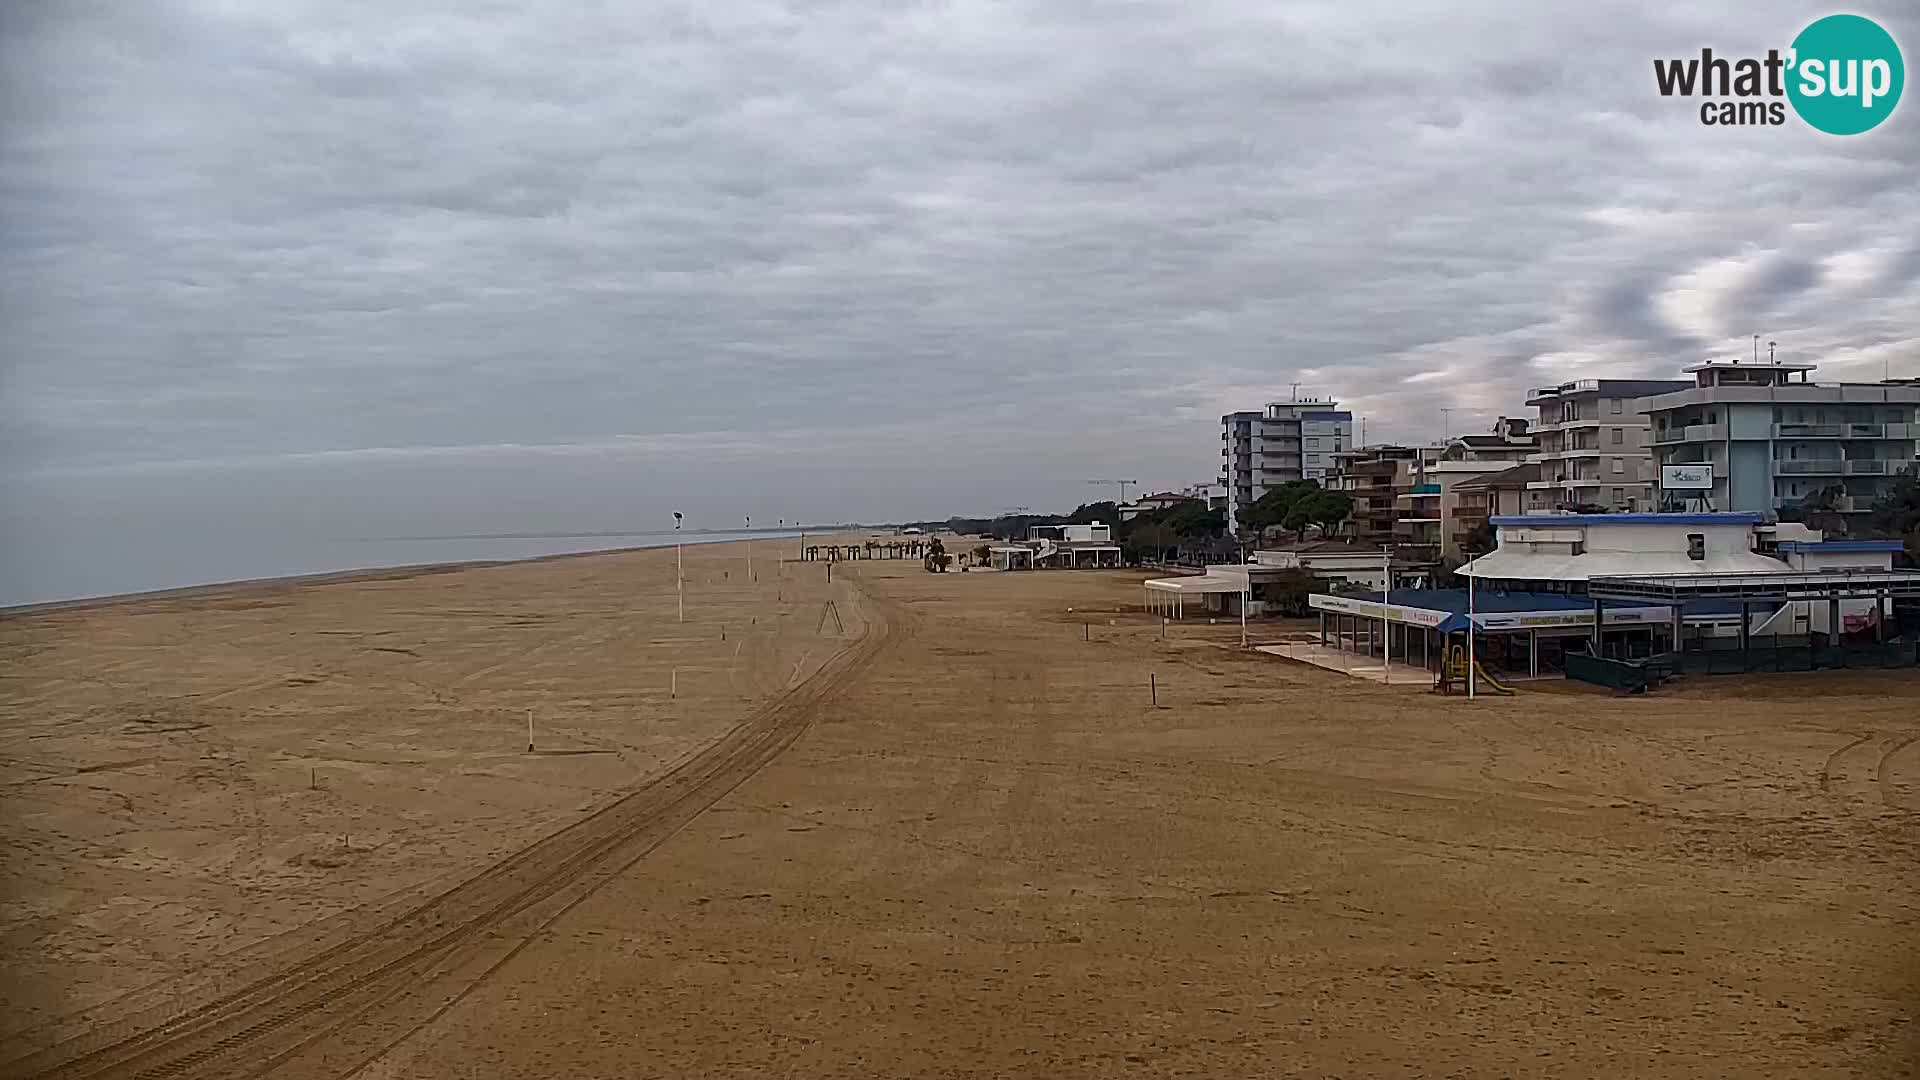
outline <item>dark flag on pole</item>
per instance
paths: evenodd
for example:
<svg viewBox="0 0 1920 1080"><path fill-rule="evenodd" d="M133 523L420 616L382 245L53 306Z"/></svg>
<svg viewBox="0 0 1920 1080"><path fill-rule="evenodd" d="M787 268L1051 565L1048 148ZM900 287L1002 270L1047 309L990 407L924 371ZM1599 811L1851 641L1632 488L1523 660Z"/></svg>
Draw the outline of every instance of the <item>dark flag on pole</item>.
<svg viewBox="0 0 1920 1080"><path fill-rule="evenodd" d="M675 520L675 527L677 531L681 526L682 518L682 514L676 511L672 513Z"/></svg>

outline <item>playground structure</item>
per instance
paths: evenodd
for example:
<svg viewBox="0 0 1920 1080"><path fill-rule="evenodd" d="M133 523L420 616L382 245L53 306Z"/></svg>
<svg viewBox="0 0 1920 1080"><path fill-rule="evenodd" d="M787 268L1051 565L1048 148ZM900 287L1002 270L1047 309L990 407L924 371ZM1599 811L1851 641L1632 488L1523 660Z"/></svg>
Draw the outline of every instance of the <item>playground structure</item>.
<svg viewBox="0 0 1920 1080"><path fill-rule="evenodd" d="M828 545L807 545L802 550L802 561L849 561L866 559L897 560L924 559L932 547L940 544L937 539L888 541L869 540L862 544Z"/></svg>
<svg viewBox="0 0 1920 1080"><path fill-rule="evenodd" d="M1448 694L1469 692L1469 661L1466 646L1454 642L1446 647L1438 675L1433 688L1436 693ZM1472 690L1476 692L1481 690L1509 697L1515 693L1514 689L1490 676L1475 656L1471 663L1473 683Z"/></svg>

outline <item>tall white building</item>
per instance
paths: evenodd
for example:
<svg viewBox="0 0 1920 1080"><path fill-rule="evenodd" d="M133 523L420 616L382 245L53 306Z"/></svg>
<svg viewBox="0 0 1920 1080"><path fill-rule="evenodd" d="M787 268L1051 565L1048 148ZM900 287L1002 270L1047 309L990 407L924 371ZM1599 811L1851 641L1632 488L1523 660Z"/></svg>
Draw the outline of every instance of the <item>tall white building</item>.
<svg viewBox="0 0 1920 1080"><path fill-rule="evenodd" d="M1669 497L1702 496L1713 510L1766 514L1819 509L1842 513L1868 512L1889 491L1893 477L1914 463L1920 438L1920 387L1898 379L1879 383L1815 383L1809 379L1814 363L1717 361L1685 368L1695 381L1685 387L1641 402L1651 419L1653 452L1659 464L1711 468L1711 487L1697 492L1670 492Z"/></svg>
<svg viewBox="0 0 1920 1080"><path fill-rule="evenodd" d="M1222 416L1222 482L1227 490L1228 528L1237 530L1240 512L1272 489L1300 479L1323 480L1334 464L1332 455L1350 448L1352 415L1331 398L1307 398L1267 404L1262 412L1238 412Z"/></svg>

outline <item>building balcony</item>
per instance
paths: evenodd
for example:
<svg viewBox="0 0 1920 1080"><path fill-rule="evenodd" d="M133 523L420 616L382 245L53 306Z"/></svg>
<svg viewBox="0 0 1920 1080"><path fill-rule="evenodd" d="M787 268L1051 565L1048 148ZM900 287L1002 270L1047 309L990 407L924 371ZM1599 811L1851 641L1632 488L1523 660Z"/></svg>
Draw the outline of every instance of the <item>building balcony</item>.
<svg viewBox="0 0 1920 1080"><path fill-rule="evenodd" d="M1772 426L1773 437L1798 439L1811 438L1862 439L1901 438L1909 437L1904 434L1892 434L1889 429L1907 429L1913 425L1872 423L1810 424L1800 423L1779 423Z"/></svg>
<svg viewBox="0 0 1920 1080"><path fill-rule="evenodd" d="M1596 446L1582 446L1564 447L1529 455L1525 460L1531 463L1541 463L1582 458L1597 457L1609 452L1607 448ZM1637 448L1622 445L1611 449L1611 453L1618 456L1639 452Z"/></svg>
<svg viewBox="0 0 1920 1080"><path fill-rule="evenodd" d="M1723 423L1695 424L1652 429L1651 445L1667 445L1690 442L1715 441L1724 441L1727 437L1727 425Z"/></svg>
<svg viewBox="0 0 1920 1080"><path fill-rule="evenodd" d="M1613 478L1602 476L1576 476L1533 481L1526 483L1526 489L1532 491L1561 491L1587 487L1644 485L1644 481L1634 478L1625 477Z"/></svg>
<svg viewBox="0 0 1920 1080"><path fill-rule="evenodd" d="M1879 459L1849 459L1844 462L1846 475L1886 475L1895 473L1915 463L1898 459Z"/></svg>
<svg viewBox="0 0 1920 1080"><path fill-rule="evenodd" d="M1877 476L1895 473L1913 463L1902 459L1882 459L1878 458L1846 459L1828 459L1775 461L1775 475L1854 475Z"/></svg>
<svg viewBox="0 0 1920 1080"><path fill-rule="evenodd" d="M1847 467L1850 463L1840 458L1793 460L1775 460L1774 471L1776 475L1845 475L1848 471Z"/></svg>
<svg viewBox="0 0 1920 1080"><path fill-rule="evenodd" d="M1876 499L1856 496L1841 495L1833 498L1828 505L1819 509L1810 508L1806 504L1804 498L1775 496L1771 499L1773 508L1777 510L1797 510L1805 512L1820 512L1824 510L1843 513L1856 513L1869 511L1874 508Z"/></svg>

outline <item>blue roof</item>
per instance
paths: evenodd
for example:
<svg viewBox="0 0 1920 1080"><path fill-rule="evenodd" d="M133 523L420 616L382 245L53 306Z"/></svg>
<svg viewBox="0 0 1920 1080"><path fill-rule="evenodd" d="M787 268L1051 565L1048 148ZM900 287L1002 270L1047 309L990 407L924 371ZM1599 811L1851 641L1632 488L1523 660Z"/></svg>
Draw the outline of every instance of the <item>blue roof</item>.
<svg viewBox="0 0 1920 1080"><path fill-rule="evenodd" d="M1591 610L1592 601L1584 597L1558 593L1504 592L1476 588L1473 597L1473 610L1477 613L1510 613L1557 610ZM1463 614L1469 610L1467 590L1461 589L1395 589L1389 595L1389 602L1394 605Z"/></svg>
<svg viewBox="0 0 1920 1080"><path fill-rule="evenodd" d="M1483 615L1551 611L1591 611L1594 602L1587 596L1542 592L1500 591L1476 589L1472 597L1475 617ZM1390 605L1448 613L1452 616L1433 629L1443 632L1462 632L1467 626L1468 594L1465 589L1395 589L1389 595ZM1683 618L1739 615L1742 607L1740 600L1689 600L1683 604ZM1671 607L1654 603L1630 604L1614 602L1608 608L1635 607ZM1751 606L1755 613L1770 609L1776 605L1754 601Z"/></svg>
<svg viewBox="0 0 1920 1080"><path fill-rule="evenodd" d="M1747 512L1684 513L1557 514L1519 515L1501 515L1490 517L1493 526L1532 527L1549 528L1564 525L1724 525L1755 525L1764 521L1763 514Z"/></svg>
<svg viewBox="0 0 1920 1080"><path fill-rule="evenodd" d="M1779 550L1790 552L1831 553L1895 552L1903 550L1904 544L1897 540L1835 540L1817 542L1795 541L1780 542Z"/></svg>

